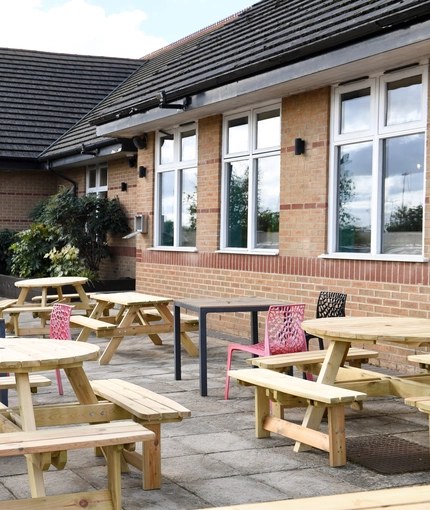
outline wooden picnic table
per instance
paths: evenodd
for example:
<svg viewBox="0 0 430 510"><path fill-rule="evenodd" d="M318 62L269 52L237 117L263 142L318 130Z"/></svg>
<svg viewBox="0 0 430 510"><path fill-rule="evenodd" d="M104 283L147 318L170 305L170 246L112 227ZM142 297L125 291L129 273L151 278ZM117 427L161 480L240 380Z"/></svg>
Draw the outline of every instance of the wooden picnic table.
<svg viewBox="0 0 430 510"><path fill-rule="evenodd" d="M83 310L87 311L91 309L90 299L82 286L89 280L85 277L48 277L44 278L39 278L22 280L15 283L15 286L21 289L18 297L16 301L11 301L6 307L1 310L1 315L10 314L10 319L6 325L8 331L13 331L16 336L37 335L44 335L49 334L49 328L46 324L49 318L54 302L67 301L67 296L64 292L64 287L71 286L75 289L76 294L78 298L73 304L75 310ZM19 324L19 317L21 313L28 313L37 314L40 318L40 327L21 328ZM28 303L27 300L29 292L34 289L40 289L40 303L36 302ZM49 293L50 289L54 290L56 294L56 300L49 299Z"/></svg>
<svg viewBox="0 0 430 510"><path fill-rule="evenodd" d="M19 406L20 428L24 431L36 431L35 411L33 406L29 376L30 373L59 369L64 369L79 402L83 404L94 404L98 401L84 371L83 366L83 361L97 360L99 356L99 347L92 344L83 344L71 341L65 341L14 337L14 338L0 338L0 371L14 373L16 380L16 388ZM45 496L45 491L41 467L42 461L39 453L27 457L27 463L32 497ZM0 426L1 432L9 432L17 427L1 415ZM63 410L58 407L55 411L64 423L68 424L67 407ZM50 419L46 417L46 424L50 424Z"/></svg>
<svg viewBox="0 0 430 510"><path fill-rule="evenodd" d="M302 328L307 332L330 342L327 353L319 371L316 383L332 385L336 384L344 388L363 392L370 396L396 395L402 397L430 395L430 375L393 376L353 367L342 367L343 362L347 355L351 343L369 344L382 343L390 343L418 347L430 344L430 320L410 317L338 317L307 320L302 322ZM324 412L323 406L319 408L310 405L307 409L302 426L318 431ZM308 450L310 446L297 442L294 451Z"/></svg>
<svg viewBox="0 0 430 510"><path fill-rule="evenodd" d="M90 297L95 300L96 304L89 317L71 317L71 324L84 326L78 337L77 341L86 341L93 330L98 337L111 338L100 359L100 364L108 364L121 343L125 336L148 335L153 342L158 345L163 344L159 334L164 333L173 333L174 327L174 319L169 307L173 300L169 298L134 292L113 292L115 293L94 294ZM184 321L181 325L180 339L188 353L193 356L198 356L198 350L189 337L186 332L197 329L198 325L197 317L195 321L188 324ZM104 315L105 310L119 305L118 313L112 317Z"/></svg>

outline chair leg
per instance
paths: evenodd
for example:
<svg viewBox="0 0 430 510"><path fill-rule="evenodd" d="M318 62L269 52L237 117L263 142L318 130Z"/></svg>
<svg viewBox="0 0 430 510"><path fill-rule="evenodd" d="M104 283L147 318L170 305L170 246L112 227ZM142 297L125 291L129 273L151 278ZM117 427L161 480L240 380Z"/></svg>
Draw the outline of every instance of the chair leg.
<svg viewBox="0 0 430 510"><path fill-rule="evenodd" d="M228 371L230 370L231 366L233 349L232 346L228 346L227 361L226 383L225 388L225 394L224 398L227 400L228 399L230 380L230 376L229 378Z"/></svg>
<svg viewBox="0 0 430 510"><path fill-rule="evenodd" d="M56 377L59 393L61 395L63 395L63 388L62 383L61 374L59 369L56 369Z"/></svg>

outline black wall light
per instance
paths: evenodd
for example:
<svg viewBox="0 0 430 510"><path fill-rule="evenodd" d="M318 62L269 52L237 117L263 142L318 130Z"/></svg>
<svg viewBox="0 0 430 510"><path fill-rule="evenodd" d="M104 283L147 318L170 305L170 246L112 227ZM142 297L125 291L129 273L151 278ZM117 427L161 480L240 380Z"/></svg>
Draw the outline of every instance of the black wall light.
<svg viewBox="0 0 430 510"><path fill-rule="evenodd" d="M130 168L131 168L137 165L137 156L135 155L133 156L127 156L127 161Z"/></svg>
<svg viewBox="0 0 430 510"><path fill-rule="evenodd" d="M142 166L139 166L139 174L138 172L139 178L141 178L146 177L146 173L147 171L146 167Z"/></svg>
<svg viewBox="0 0 430 510"><path fill-rule="evenodd" d="M133 144L134 144L137 149L146 149L147 145L147 135L145 134L141 136L134 136L132 139Z"/></svg>
<svg viewBox="0 0 430 510"><path fill-rule="evenodd" d="M305 142L304 140L300 138L296 138L295 141L295 155L300 155L304 154L305 150Z"/></svg>
<svg viewBox="0 0 430 510"><path fill-rule="evenodd" d="M123 192L127 191L127 183L125 182L121 182L121 191Z"/></svg>

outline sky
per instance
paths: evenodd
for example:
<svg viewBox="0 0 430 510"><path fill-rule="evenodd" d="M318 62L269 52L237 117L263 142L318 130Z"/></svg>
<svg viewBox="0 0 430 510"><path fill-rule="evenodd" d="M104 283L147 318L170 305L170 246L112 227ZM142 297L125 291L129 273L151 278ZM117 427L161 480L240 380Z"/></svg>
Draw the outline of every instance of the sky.
<svg viewBox="0 0 430 510"><path fill-rule="evenodd" d="M62 53L133 58L139 58L228 17L252 5L258 0L0 0L0 47L35 50Z"/></svg>

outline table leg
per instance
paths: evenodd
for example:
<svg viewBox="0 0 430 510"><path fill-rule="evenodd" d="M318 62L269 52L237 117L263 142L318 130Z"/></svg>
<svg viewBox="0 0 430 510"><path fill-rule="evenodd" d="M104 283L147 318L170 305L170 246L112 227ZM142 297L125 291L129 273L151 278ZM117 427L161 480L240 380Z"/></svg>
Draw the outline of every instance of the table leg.
<svg viewBox="0 0 430 510"><path fill-rule="evenodd" d="M64 371L80 404L94 404L98 402L98 400L94 392L86 374L82 366L80 367L75 367L65 368Z"/></svg>
<svg viewBox="0 0 430 510"><path fill-rule="evenodd" d="M254 311L252 312L251 313L251 337L253 345L258 343L258 312Z"/></svg>
<svg viewBox="0 0 430 510"><path fill-rule="evenodd" d="M207 340L206 317L206 312L200 309L199 314L199 352L200 374L200 390L201 396L207 396Z"/></svg>
<svg viewBox="0 0 430 510"><path fill-rule="evenodd" d="M30 387L29 377L28 373L15 373L16 382L16 386L22 423L22 429L25 431L32 431L36 430L36 425ZM46 495L43 477L43 473L41 467L41 454L33 454L26 456L31 492L32 497L40 497Z"/></svg>
<svg viewBox="0 0 430 510"><path fill-rule="evenodd" d="M108 303L103 301L99 301L96 305L92 311L91 315L90 313L90 318L98 319L102 316L105 309L108 305ZM77 339L75 340L86 342L93 330L89 327L83 327L83 328L78 335Z"/></svg>
<svg viewBox="0 0 430 510"><path fill-rule="evenodd" d="M174 305L174 370L175 380L181 380L181 354L180 331L180 306Z"/></svg>
<svg viewBox="0 0 430 510"><path fill-rule="evenodd" d="M332 385L336 378L339 368L349 349L351 343L339 341L340 342L331 341L317 380L318 383ZM302 424L302 426L309 428L313 430L318 430L326 408L322 407L308 406ZM296 452L309 450L312 447L300 442L296 442L294 449Z"/></svg>
<svg viewBox="0 0 430 510"><path fill-rule="evenodd" d="M197 347L193 343L188 335L185 331L181 331L180 334L181 343L189 355L196 357L199 353ZM174 318L167 305L159 304L155 304L156 308L166 323L174 325Z"/></svg>
<svg viewBox="0 0 430 510"><path fill-rule="evenodd" d="M109 363L124 337L124 336L113 336L104 351L99 361L100 365L105 365ZM135 320L137 314L139 310L138 304L126 309L125 313L118 327L119 329L126 328L132 325Z"/></svg>

